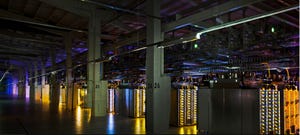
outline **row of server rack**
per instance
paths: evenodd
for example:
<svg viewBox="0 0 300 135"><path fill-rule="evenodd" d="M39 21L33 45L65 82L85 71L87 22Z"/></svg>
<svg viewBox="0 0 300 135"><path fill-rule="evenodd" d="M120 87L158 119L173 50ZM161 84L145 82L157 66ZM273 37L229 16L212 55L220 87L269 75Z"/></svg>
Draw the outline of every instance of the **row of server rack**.
<svg viewBox="0 0 300 135"><path fill-rule="evenodd" d="M143 86L139 86L135 88L124 88L126 89L112 88L108 89L107 94L107 107L108 113L112 113L119 114L126 116L132 117L134 118L145 117L146 107L146 98L145 87Z"/></svg>
<svg viewBox="0 0 300 135"><path fill-rule="evenodd" d="M234 79L222 80L214 80L213 88L199 87L190 83L182 83L176 86L172 86L171 95L170 125L177 126L182 126L197 125L198 132L216 134L220 133L255 134L299 134L299 91L297 86L293 85L288 85L279 90L274 84L266 84L258 89L240 89L238 81ZM107 90L108 109L107 107L108 113L114 113L134 118L145 117L146 111L146 87L144 84L143 86L118 88L111 88Z"/></svg>
<svg viewBox="0 0 300 135"><path fill-rule="evenodd" d="M108 89L107 94L107 107L108 113L115 113L134 118L145 117L146 109L146 86L139 86L134 88L126 88L122 89L116 88L112 88ZM173 87L171 93L171 111L170 124L176 126L180 126L195 125L197 121L197 93L198 87L193 85L189 85L185 84L177 88Z"/></svg>
<svg viewBox="0 0 300 135"><path fill-rule="evenodd" d="M240 89L238 81L233 80L216 80L211 88L198 89L198 116L197 122L198 132L205 134L207 133L212 134L299 134L299 88L295 85L287 85L278 89L277 85L271 83L265 84L258 89Z"/></svg>
<svg viewBox="0 0 300 135"><path fill-rule="evenodd" d="M173 87L171 91L171 112L170 116L171 116L170 120L170 124L176 126L182 126L195 125L197 122L197 95L198 87L190 84L185 84L175 87Z"/></svg>
<svg viewBox="0 0 300 135"><path fill-rule="evenodd" d="M259 92L260 98L260 133L263 134L299 134L299 99L299 91L296 85L289 85L284 88L285 89L279 90L278 90L276 86L269 84L267 84L261 88Z"/></svg>

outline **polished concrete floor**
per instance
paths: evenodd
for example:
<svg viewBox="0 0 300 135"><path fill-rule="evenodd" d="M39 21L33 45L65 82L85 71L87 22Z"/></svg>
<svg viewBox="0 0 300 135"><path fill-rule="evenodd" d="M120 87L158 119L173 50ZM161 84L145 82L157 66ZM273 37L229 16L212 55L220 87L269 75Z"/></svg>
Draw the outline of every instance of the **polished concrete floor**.
<svg viewBox="0 0 300 135"><path fill-rule="evenodd" d="M9 134L146 134L145 125L145 118L132 118L116 115L109 114L105 117L99 117L95 118L91 117L90 113L91 113L90 109L86 109L78 107L75 111L67 111L63 106L59 106L58 111L54 111L46 104L30 104L27 100L9 96L5 95L0 95L0 135ZM196 126L189 126L187 127L171 127L167 130L160 134L197 134Z"/></svg>

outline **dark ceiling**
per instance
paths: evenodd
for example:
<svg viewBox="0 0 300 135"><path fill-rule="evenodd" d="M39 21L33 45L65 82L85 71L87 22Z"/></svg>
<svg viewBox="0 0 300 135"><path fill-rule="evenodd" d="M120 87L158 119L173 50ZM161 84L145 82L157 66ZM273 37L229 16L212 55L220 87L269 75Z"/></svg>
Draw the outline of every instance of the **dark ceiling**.
<svg viewBox="0 0 300 135"><path fill-rule="evenodd" d="M145 68L145 50L143 50L123 55L118 55L119 54L136 49L145 45L146 34L146 0L52 0L0 0L0 71L3 72L9 69L13 71L25 68L29 70L33 68L33 63L37 62L39 66L44 62L47 67L51 67L51 51L55 52L57 68L64 68L64 61L66 57L63 34L73 30L72 48L73 64L74 65L87 63L87 31L88 19L77 8L84 8L92 5L96 6L103 18L101 24L102 28L101 39L101 44L103 47L103 58L108 58L109 56L116 55L111 61L105 63L105 72L107 78L113 78L122 75L137 75L144 72ZM299 9L297 9L262 19L205 34L200 40L186 43L178 42L174 41L173 46L165 48L165 71L170 74L174 73L183 74L198 74L210 72L220 72L233 69L237 67L242 70L247 71L265 70L267 65L262 62L268 62L271 68L279 70L287 68L295 69L299 70ZM192 35L201 30L214 26L282 8L299 5L299 0L175 0L163 0L161 4L161 12L162 29L164 33L164 41L170 41Z"/></svg>

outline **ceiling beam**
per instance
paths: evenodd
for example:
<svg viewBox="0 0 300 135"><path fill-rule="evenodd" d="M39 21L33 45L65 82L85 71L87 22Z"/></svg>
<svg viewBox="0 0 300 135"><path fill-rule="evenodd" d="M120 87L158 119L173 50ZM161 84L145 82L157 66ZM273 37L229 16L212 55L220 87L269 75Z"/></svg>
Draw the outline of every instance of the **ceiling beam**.
<svg viewBox="0 0 300 135"><path fill-rule="evenodd" d="M28 48L22 47L18 47L10 45L6 45L0 44L0 48L3 49L7 50L5 49L16 52L20 51L22 53L26 52L30 52L36 54L43 54L45 52L45 48L44 50L38 49L29 48L27 47Z"/></svg>
<svg viewBox="0 0 300 135"><path fill-rule="evenodd" d="M28 54L16 52L7 52L7 50L5 51L0 51L0 55L5 56L19 56L34 57L38 57L38 55L34 54Z"/></svg>
<svg viewBox="0 0 300 135"><path fill-rule="evenodd" d="M61 43L57 42L47 41L44 39L39 39L29 36L27 36L29 35L25 33L23 34L19 34L15 32L12 32L0 30L0 36L3 35L7 36L13 39L21 41L27 41L32 43L36 43L31 45L33 46L49 48L51 47L64 48Z"/></svg>
<svg viewBox="0 0 300 135"><path fill-rule="evenodd" d="M29 26L35 29L41 30L47 32L52 33L50 34L55 34L60 36L64 36L66 32L67 33L68 32L64 31L52 29L42 27L34 26Z"/></svg>
<svg viewBox="0 0 300 135"><path fill-rule="evenodd" d="M207 19L233 11L261 1L264 1L262 0L233 0L220 5L216 6L192 15L182 18L173 22L163 25L162 30L163 28L163 32L167 32L181 27L189 24L193 24Z"/></svg>
<svg viewBox="0 0 300 135"><path fill-rule="evenodd" d="M39 0L42 2L53 6L67 11L78 15L84 17L89 17L90 15L89 10L91 9L91 5L84 3L78 0Z"/></svg>
<svg viewBox="0 0 300 135"><path fill-rule="evenodd" d="M133 28L130 27L123 23L122 22L120 19L118 19L110 23L111 24L124 30L128 32L132 30Z"/></svg>
<svg viewBox="0 0 300 135"><path fill-rule="evenodd" d="M34 57L20 56L14 56L0 55L0 62L3 61L7 60L6 61L13 60L24 61L22 62L27 61L28 61L32 62L41 59L38 57Z"/></svg>
<svg viewBox="0 0 300 135"><path fill-rule="evenodd" d="M44 31L54 34L56 34L62 36L67 33L67 31L59 30L55 30L53 29L40 27L32 26L32 28L33 28ZM115 40L116 38L116 36L107 34L101 34L101 39L111 40ZM87 31L82 30L83 31L79 33L87 34ZM83 40L87 40L85 39L80 39Z"/></svg>
<svg viewBox="0 0 300 135"><path fill-rule="evenodd" d="M138 42L139 41L146 39L146 29L144 28L140 29L138 31L134 32L129 35L129 38L127 38L121 41L117 42L113 44L113 48L116 49L122 47L122 46Z"/></svg>
<svg viewBox="0 0 300 135"><path fill-rule="evenodd" d="M281 16L285 16L284 17L289 19L294 22L297 22L298 24L299 20L300 19L295 18L296 16L295 17L290 15L286 13L282 13ZM264 3L261 3L260 6L266 7L263 9L273 9L271 6Z"/></svg>
<svg viewBox="0 0 300 135"><path fill-rule="evenodd" d="M97 5L99 8L99 5L92 2L92 3L87 2L89 1L79 0L44 0L40 0L40 1L61 9L68 11L68 12L76 14L80 16L88 18L91 14L91 11L94 10L98 10ZM115 17L114 12L113 12L110 10L100 10L96 12L99 14L101 15L99 16L103 16L102 21L103 22L110 20ZM96 3L98 3L97 1ZM113 8L115 8L114 6Z"/></svg>
<svg viewBox="0 0 300 135"><path fill-rule="evenodd" d="M299 25L294 23L282 18L283 17L275 16L270 16L273 18L277 20L285 23L297 28L299 28ZM263 10L254 6L251 5L248 7L254 10L262 13L266 11L264 10Z"/></svg>
<svg viewBox="0 0 300 135"><path fill-rule="evenodd" d="M47 24L42 21L39 21L34 19L19 15L3 10L0 9L0 19L1 19L17 22L33 25L38 26L50 28L62 30L67 31L73 31L87 33L87 30L76 29L72 28L65 27L54 25Z"/></svg>
<svg viewBox="0 0 300 135"><path fill-rule="evenodd" d="M1 9L0 10L0 17L7 18L12 18L20 20L33 22L38 23L40 23L40 21L35 20L24 16L18 15L14 13Z"/></svg>

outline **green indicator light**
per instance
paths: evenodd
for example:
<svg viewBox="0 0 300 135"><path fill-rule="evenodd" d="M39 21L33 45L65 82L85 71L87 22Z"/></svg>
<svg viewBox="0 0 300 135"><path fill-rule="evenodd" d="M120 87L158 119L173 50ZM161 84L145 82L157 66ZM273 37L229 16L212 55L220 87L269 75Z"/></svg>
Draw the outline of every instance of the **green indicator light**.
<svg viewBox="0 0 300 135"><path fill-rule="evenodd" d="M275 32L275 28L273 26L271 29L272 34L273 33Z"/></svg>
<svg viewBox="0 0 300 135"><path fill-rule="evenodd" d="M198 48L198 44L194 44L194 48Z"/></svg>

